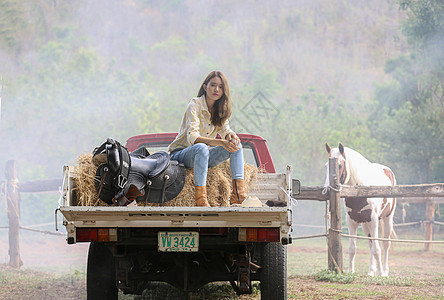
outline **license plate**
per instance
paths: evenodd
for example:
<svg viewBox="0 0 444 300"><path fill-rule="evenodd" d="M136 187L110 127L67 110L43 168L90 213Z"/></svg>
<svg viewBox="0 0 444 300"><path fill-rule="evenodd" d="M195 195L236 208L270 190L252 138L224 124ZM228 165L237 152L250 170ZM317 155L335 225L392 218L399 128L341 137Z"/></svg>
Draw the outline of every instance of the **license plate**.
<svg viewBox="0 0 444 300"><path fill-rule="evenodd" d="M161 252L197 252L199 248L199 232L158 232L158 250Z"/></svg>

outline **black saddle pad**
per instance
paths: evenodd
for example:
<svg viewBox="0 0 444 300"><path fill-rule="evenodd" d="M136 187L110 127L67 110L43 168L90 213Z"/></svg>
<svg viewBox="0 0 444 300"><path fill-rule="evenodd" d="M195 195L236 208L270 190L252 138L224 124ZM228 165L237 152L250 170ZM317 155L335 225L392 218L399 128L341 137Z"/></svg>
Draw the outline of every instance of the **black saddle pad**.
<svg viewBox="0 0 444 300"><path fill-rule="evenodd" d="M186 169L183 164L180 164L176 161L171 161L165 171L150 180L150 184L147 184L143 192L144 196L140 196L135 200L140 201L154 203L163 203L171 200L175 198L180 193L183 188L185 184L186 174Z"/></svg>
<svg viewBox="0 0 444 300"><path fill-rule="evenodd" d="M143 159L151 159L156 160L156 167L150 172L147 175L148 178L152 178L157 176L165 170L168 166L170 161L170 157L168 152L164 151L159 151L150 155Z"/></svg>

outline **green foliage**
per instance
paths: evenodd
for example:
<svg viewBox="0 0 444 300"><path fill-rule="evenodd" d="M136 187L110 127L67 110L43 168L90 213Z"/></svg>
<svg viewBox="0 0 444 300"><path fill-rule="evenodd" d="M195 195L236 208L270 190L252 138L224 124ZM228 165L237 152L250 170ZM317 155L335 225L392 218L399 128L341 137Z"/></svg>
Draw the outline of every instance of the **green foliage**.
<svg viewBox="0 0 444 300"><path fill-rule="evenodd" d="M375 277L367 277L363 280L366 284L379 285L403 286L408 286L417 285L418 283L411 277L399 277L395 276L385 277L377 276Z"/></svg>
<svg viewBox="0 0 444 300"><path fill-rule="evenodd" d="M432 110L431 106L422 103L418 109L413 109L411 104L407 103L401 107L394 111L391 116L387 116L374 126L374 133L382 139L387 141L383 146L386 157L393 165L397 171L398 182L423 183L439 181L444 179L444 173L437 172L442 164L444 158L442 148L444 145L444 132L441 125L443 116L436 110Z"/></svg>
<svg viewBox="0 0 444 300"><path fill-rule="evenodd" d="M444 178L443 166L444 156L442 149L444 145L444 125L442 121L444 117L444 55L442 50L444 46L444 4L440 1L418 0L400 0L400 7L407 12L408 18L404 21L403 29L408 39L410 47L410 55L403 55L387 61L385 71L392 75L393 81L387 84L378 86L374 94L379 103L372 114L370 125L375 137L378 137L386 159L391 162L400 183L442 182Z"/></svg>
<svg viewBox="0 0 444 300"><path fill-rule="evenodd" d="M372 149L374 143L370 137L370 133L366 125L365 114L358 109L345 104L343 100L334 95L326 95L320 92L315 87L297 97L297 101L286 100L277 108L282 112L277 120L272 124L269 136L269 146L275 159L279 162L285 162L296 166L296 177L303 181L303 185L323 185L325 178L325 170L324 165L327 160L327 154L325 150L325 142L335 147L340 142L359 151L369 148Z"/></svg>
<svg viewBox="0 0 444 300"><path fill-rule="evenodd" d="M159 125L161 124L160 119L161 119L160 106L158 101L153 94L149 94L142 98L141 97L141 102L135 103L131 103L129 110L134 117L136 121L137 127L140 133L146 133L151 132L153 133L158 132L162 132Z"/></svg>
<svg viewBox="0 0 444 300"><path fill-rule="evenodd" d="M0 167L9 159L19 159L19 180L28 179L38 172L42 178L61 176L62 165L74 163L78 155L89 152L109 136L124 143L127 138L139 133L177 131L188 100L195 95L205 75L214 68L223 71L228 77L234 103L233 127L238 127L236 120L246 122L242 110L257 92L261 92L280 110L277 118L264 120L253 132L266 138L278 171L283 171L288 163L293 165L295 175L306 185L319 185L324 183L326 154L324 148L325 141L334 146L340 142L361 152L372 160L382 162L389 159L385 154L388 148L387 141L372 133L382 131L373 124L392 117L407 100L416 108L427 98L437 102L442 89L438 83L441 77L423 76L419 82L417 74L426 74L418 57L437 57L423 54L431 51L405 53L399 60L396 55L405 52L397 28L403 15L393 4L382 0L360 3L337 1L281 2L279 6L270 1L259 5L239 1L224 5L202 1L162 1L156 0L116 1L111 5L87 1L63 1L3 0L0 5L0 76L3 84L1 122ZM442 160L435 159L430 164L429 178L439 178L443 168ZM386 69L396 80L383 86L383 62L388 56L391 60ZM371 102L373 83L381 85L380 102ZM433 23L427 21L433 35L440 32L441 21L435 18ZM406 10L417 2L406 1ZM433 13L438 3L430 1ZM421 97L417 97L417 86L421 86ZM371 108L376 113L368 115ZM411 29L415 34L421 30Z"/></svg>
<svg viewBox="0 0 444 300"><path fill-rule="evenodd" d="M172 62L177 63L182 63L186 60L187 54L189 50L187 46L184 38L180 36L170 36L168 38L153 46L151 49L155 54L160 54L166 58L169 58Z"/></svg>
<svg viewBox="0 0 444 300"><path fill-rule="evenodd" d="M0 4L0 44L11 52L16 53L20 46L19 35L26 27L26 22L23 10L20 3L15 1L2 1Z"/></svg>
<svg viewBox="0 0 444 300"><path fill-rule="evenodd" d="M342 283L346 284L351 283L358 277L353 273L339 273L334 271L326 270L322 270L315 274L314 273L314 278L318 281L325 281Z"/></svg>
<svg viewBox="0 0 444 300"><path fill-rule="evenodd" d="M403 31L409 39L410 44L433 52L438 51L442 53L432 53L434 54L443 56L442 51L444 44L444 40L442 40L442 35L444 31L444 4L438 0L399 0L400 7L407 12L408 18L404 23Z"/></svg>

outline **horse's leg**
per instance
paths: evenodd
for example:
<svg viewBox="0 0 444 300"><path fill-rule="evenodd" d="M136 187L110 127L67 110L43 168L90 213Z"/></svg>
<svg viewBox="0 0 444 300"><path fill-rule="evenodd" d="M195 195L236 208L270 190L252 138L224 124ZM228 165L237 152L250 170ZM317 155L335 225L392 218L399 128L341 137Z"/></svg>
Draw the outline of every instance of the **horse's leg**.
<svg viewBox="0 0 444 300"><path fill-rule="evenodd" d="M348 272L354 273L355 271L355 257L357 248L356 247L356 238L349 238L349 265ZM352 220L351 219L347 213L346 220L347 224L349 233L351 235L357 235L357 230L360 224Z"/></svg>
<svg viewBox="0 0 444 300"><path fill-rule="evenodd" d="M368 274L370 276L374 276L376 272L376 268L372 251L372 240L368 240L368 243L370 251L370 260ZM362 226L364 234L367 237L371 236L370 223L363 223Z"/></svg>
<svg viewBox="0 0 444 300"><path fill-rule="evenodd" d="M381 256L381 249L378 240L369 240L369 243L371 254L369 271L368 275L372 276L376 275L380 276L384 276L382 269ZM366 236L374 238L378 238L378 218L376 215L372 217L371 221L365 224L366 230L364 230Z"/></svg>
<svg viewBox="0 0 444 300"><path fill-rule="evenodd" d="M368 240L370 251L370 262L368 274L370 276L381 275L382 266L381 261L381 251L378 240ZM363 224L363 228L365 236L374 238L378 238L378 218L372 218L372 221Z"/></svg>
<svg viewBox="0 0 444 300"><path fill-rule="evenodd" d="M388 276L389 274L389 267L388 263L389 255L389 250L391 245L391 241L383 241L383 249L384 253L383 264L383 272L382 276ZM385 239L389 239L393 230L393 214L390 214L392 215L383 218L384 232L384 237Z"/></svg>

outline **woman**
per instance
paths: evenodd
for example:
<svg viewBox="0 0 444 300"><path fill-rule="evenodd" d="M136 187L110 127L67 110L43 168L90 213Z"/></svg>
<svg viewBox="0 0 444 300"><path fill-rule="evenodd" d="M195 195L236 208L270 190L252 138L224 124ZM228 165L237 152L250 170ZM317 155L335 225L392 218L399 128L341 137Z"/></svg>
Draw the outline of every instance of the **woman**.
<svg viewBox="0 0 444 300"><path fill-rule="evenodd" d="M227 80L224 74L218 71L212 71L205 79L200 88L196 98L191 99L184 114L179 133L176 138L169 146L171 159L184 164L186 168L194 168L195 190L195 196L196 206L210 206L207 199L206 184L208 168L216 166L230 158L230 166L233 185L233 190L230 200L230 204L240 204L247 197L244 184L244 164L242 147L239 137L230 129L228 120L231 114L232 103ZM216 139L218 133L222 139Z"/></svg>

